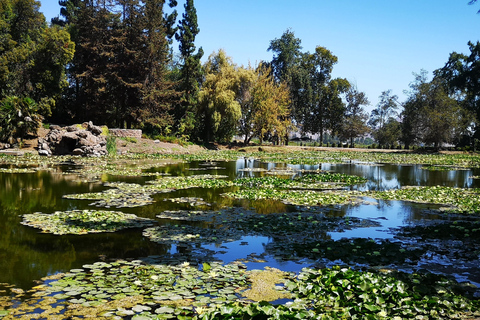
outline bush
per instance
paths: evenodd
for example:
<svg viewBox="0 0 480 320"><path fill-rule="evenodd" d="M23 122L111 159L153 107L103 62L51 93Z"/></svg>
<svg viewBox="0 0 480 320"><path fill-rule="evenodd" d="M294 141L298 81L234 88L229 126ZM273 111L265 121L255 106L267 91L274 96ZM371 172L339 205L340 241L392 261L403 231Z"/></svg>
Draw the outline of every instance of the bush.
<svg viewBox="0 0 480 320"><path fill-rule="evenodd" d="M10 96L0 100L0 141L14 140L18 138L22 140L29 134L35 134L41 123L42 117L38 112L38 106L33 99L26 97L22 98L15 96Z"/></svg>

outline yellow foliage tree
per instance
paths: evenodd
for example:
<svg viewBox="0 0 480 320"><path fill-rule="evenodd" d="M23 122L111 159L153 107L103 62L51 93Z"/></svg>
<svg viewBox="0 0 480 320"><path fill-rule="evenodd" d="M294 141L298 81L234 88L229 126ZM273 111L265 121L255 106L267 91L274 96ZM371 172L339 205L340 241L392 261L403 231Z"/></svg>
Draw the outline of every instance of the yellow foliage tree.
<svg viewBox="0 0 480 320"><path fill-rule="evenodd" d="M290 93L286 83L277 84L271 75L271 71L260 66L257 70L257 78L252 88L251 94L252 102L251 104L253 117L252 118L252 128L253 136L257 136L262 144L265 137L269 138L275 143L279 144L285 142L289 131L292 127L289 108L290 102Z"/></svg>

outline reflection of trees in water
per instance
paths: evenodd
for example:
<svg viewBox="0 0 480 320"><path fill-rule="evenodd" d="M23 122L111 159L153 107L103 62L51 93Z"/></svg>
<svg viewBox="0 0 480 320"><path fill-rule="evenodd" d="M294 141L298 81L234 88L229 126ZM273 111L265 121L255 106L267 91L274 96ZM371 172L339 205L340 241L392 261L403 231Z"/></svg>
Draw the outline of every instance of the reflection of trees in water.
<svg viewBox="0 0 480 320"><path fill-rule="evenodd" d="M39 171L34 173L20 174L0 173L0 195L1 203L4 208L9 208L15 211L17 215L21 214L30 213L34 211L50 212L67 208L71 208L69 202L62 199L62 194L90 192L93 190L98 190L102 187L94 184L80 183L77 175L67 175L57 174L47 171Z"/></svg>

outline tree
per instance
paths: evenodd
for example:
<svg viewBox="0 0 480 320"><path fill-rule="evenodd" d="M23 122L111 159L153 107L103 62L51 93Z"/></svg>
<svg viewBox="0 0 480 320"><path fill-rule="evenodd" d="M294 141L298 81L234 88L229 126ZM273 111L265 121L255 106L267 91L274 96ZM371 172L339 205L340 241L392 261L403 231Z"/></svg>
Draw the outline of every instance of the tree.
<svg viewBox="0 0 480 320"><path fill-rule="evenodd" d="M306 82L304 88L296 88L296 96L305 96L302 100L304 106L302 111L303 117L301 123L305 132L316 133L320 133L320 141L323 141L323 135L329 124L332 110L338 101L338 95L346 90L350 86L339 80L331 84L331 74L333 67L338 61L337 57L331 53L328 49L318 46L313 54L307 53L303 55L302 64L302 69L306 70L308 77ZM297 113L296 120L301 119L297 111L301 108L296 108Z"/></svg>
<svg viewBox="0 0 480 320"><path fill-rule="evenodd" d="M171 115L171 106L175 104L178 99L178 95L175 91L175 83L169 80L167 66L170 58L168 40L173 36L171 22L176 15L176 11L162 17L163 11L164 0L148 0L145 9L147 37L146 42L147 46L145 71L147 71L144 84L142 90L143 104L137 109L140 113L139 121L144 123L147 128L155 129L160 134L168 134L173 122ZM176 1L170 1L168 6L173 7L176 5Z"/></svg>
<svg viewBox="0 0 480 320"><path fill-rule="evenodd" d="M291 82L291 75L293 68L297 65L299 57L301 56L301 40L295 37L295 33L288 28L279 39L275 39L270 42L270 45L267 51L272 51L274 55L271 64L272 70L276 80L279 81L286 81L290 86Z"/></svg>
<svg viewBox="0 0 480 320"><path fill-rule="evenodd" d="M168 76L168 66L170 57L169 42L175 31L173 27L176 17L175 9L171 14L165 14L164 10L165 0L93 0L87 1L63 0L62 14L65 18L66 28L75 34L77 46L73 62L69 66L68 73L70 86L64 97L63 104L65 112L72 121L85 121L93 119L97 122L119 127L139 127L152 134L167 134L173 124L171 108L177 98L174 87ZM177 1L169 0L169 6L174 7Z"/></svg>
<svg viewBox="0 0 480 320"><path fill-rule="evenodd" d="M475 44L471 42L468 43L470 51L470 55L460 54L455 52L451 53L448 61L443 68L435 71L435 76L445 79L448 85L446 88L447 92L458 100L462 107L474 114L475 119L472 123L480 124L480 42L477 41ZM477 126L474 133L475 138L480 139L480 130Z"/></svg>
<svg viewBox="0 0 480 320"><path fill-rule="evenodd" d="M180 81L178 90L182 93L180 104L176 107L175 114L177 131L181 134L192 134L194 127L194 109L198 102L199 84L201 80L202 70L200 61L204 53L201 46L196 54L195 51L195 39L200 30L198 27L196 11L193 0L187 0L184 7L185 11L183 18L179 23L179 31L176 35L176 40L179 41L179 47L181 60L180 73Z"/></svg>
<svg viewBox="0 0 480 320"><path fill-rule="evenodd" d="M197 120L199 133L199 137L202 137L204 142L229 142L235 133L238 122L241 116L241 108L237 98L240 83L237 70L237 66L233 63L232 59L226 55L225 51L220 50L216 53L212 53L204 65L205 79L199 94L199 102L197 116Z"/></svg>
<svg viewBox="0 0 480 320"><path fill-rule="evenodd" d="M370 104L364 92L359 92L356 87L351 87L347 94L346 99L347 101L344 119L339 133L341 139L350 139L350 146L354 146L354 139L367 133L369 129L366 123L368 119L368 115L365 112L362 106Z"/></svg>
<svg viewBox="0 0 480 320"><path fill-rule="evenodd" d="M282 34L282 36L271 41L268 50L273 52L273 57L270 64L276 83L285 82L290 91L290 96L291 100L290 111L291 116L296 124L302 123L304 117L305 99L308 99L309 92L307 91L309 83L307 72L300 67L300 63L302 55L301 39L295 37L294 32L289 29Z"/></svg>
<svg viewBox="0 0 480 320"><path fill-rule="evenodd" d="M0 99L11 96L26 97L31 97L38 103L39 111L44 116L50 115L51 110L61 95L63 89L67 84L65 76L65 65L73 58L74 46L67 32L56 27L47 27L44 16L38 11L40 6L39 1L29 0L3 0L0 5Z"/></svg>
<svg viewBox="0 0 480 320"><path fill-rule="evenodd" d="M277 84L273 78L270 69L260 65L253 74L253 79L247 75L247 77L242 77L248 81L244 81L249 91L243 92L248 98L247 101L242 100L241 106L249 106L247 107L242 107L242 115L240 131L244 136L244 143L248 144L253 136L257 136L262 144L265 137L270 137L277 143L283 142L291 125L289 114L289 108L290 102L289 95L289 91L285 83Z"/></svg>
<svg viewBox="0 0 480 320"><path fill-rule="evenodd" d="M438 76L434 77L433 81L428 82L426 72L422 71L411 85L411 90L408 98L404 105L404 110L401 115L402 117L402 137L407 149L411 143L419 142L439 148L444 143L452 143L466 130L470 121L468 114L456 101L448 95L447 90L446 81Z"/></svg>
<svg viewBox="0 0 480 320"><path fill-rule="evenodd" d="M379 98L379 102L374 110L372 110L370 117L369 124L373 132L374 137L380 145L392 145L400 138L399 125L397 118L398 114L396 111L399 105L398 100L398 96L392 94L390 89L382 92Z"/></svg>

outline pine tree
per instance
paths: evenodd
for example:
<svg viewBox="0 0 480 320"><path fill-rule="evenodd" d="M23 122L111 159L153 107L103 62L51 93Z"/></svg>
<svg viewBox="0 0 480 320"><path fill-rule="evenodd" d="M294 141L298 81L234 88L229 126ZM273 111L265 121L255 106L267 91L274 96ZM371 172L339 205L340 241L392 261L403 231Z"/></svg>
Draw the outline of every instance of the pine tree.
<svg viewBox="0 0 480 320"><path fill-rule="evenodd" d="M137 109L137 114L138 118L143 124L144 128L155 134L168 134L173 123L173 120L170 114L171 107L178 98L174 89L174 83L168 80L168 72L167 68L169 56L169 33L171 30L171 19L177 14L165 15L163 8L165 0L147 0L145 7L146 35L146 73L142 90L142 95L143 103L142 108ZM175 5L175 1L170 1L171 6Z"/></svg>
<svg viewBox="0 0 480 320"><path fill-rule="evenodd" d="M180 81L178 89L182 95L180 104L176 107L175 114L177 130L179 134L191 134L194 127L194 119L195 109L198 103L199 84L202 74L201 59L204 53L201 46L196 54L195 52L196 48L194 43L196 36L199 32L197 20L197 15L193 0L187 0L184 6L185 12L182 19L179 23L179 33L176 34L176 38L179 43L179 47L181 58L180 77Z"/></svg>

